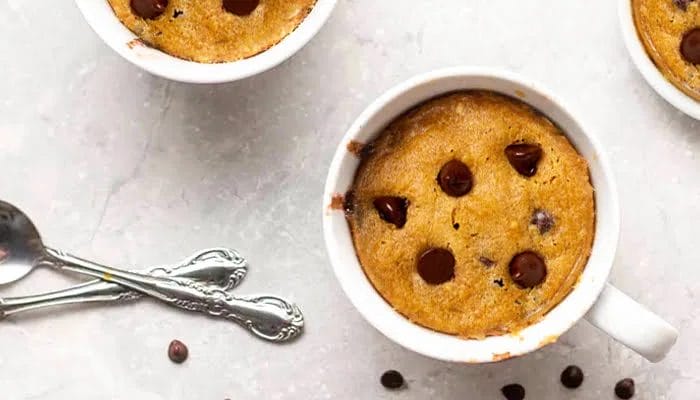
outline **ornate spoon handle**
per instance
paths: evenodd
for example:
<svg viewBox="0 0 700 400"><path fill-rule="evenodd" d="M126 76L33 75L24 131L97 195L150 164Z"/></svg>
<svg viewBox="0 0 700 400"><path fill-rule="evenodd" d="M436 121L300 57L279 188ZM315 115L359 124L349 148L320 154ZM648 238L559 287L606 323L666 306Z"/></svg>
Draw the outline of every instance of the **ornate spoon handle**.
<svg viewBox="0 0 700 400"><path fill-rule="evenodd" d="M150 269L147 273L154 276L164 276L185 277L204 282L214 285L224 290L230 290L239 284L245 276L247 271L247 261L234 250L225 248L215 248L200 251L171 267L157 267ZM61 290L38 295L6 298L0 298L0 319L21 312L51 306L90 302L114 302L129 301L141 298L142 294L116 284L99 280L95 280L87 283Z"/></svg>
<svg viewBox="0 0 700 400"><path fill-rule="evenodd" d="M235 297L215 286L202 284L188 278L155 276L120 270L100 265L48 248L46 252L49 257L46 261L60 268L92 276L108 282L112 282L155 298L173 306L186 310L199 312L233 321L241 325L260 338L276 342L287 341L296 337L303 331L304 319L300 309L295 305L275 296L259 296Z"/></svg>

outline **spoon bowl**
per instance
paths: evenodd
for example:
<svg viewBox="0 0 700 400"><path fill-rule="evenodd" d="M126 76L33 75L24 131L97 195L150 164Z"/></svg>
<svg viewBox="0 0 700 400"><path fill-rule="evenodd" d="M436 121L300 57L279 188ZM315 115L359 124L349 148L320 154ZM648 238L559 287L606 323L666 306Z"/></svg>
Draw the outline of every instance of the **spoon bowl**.
<svg viewBox="0 0 700 400"><path fill-rule="evenodd" d="M39 234L33 223L21 210L6 202L0 201L0 285L9 284L26 276L41 259L44 255L44 248Z"/></svg>

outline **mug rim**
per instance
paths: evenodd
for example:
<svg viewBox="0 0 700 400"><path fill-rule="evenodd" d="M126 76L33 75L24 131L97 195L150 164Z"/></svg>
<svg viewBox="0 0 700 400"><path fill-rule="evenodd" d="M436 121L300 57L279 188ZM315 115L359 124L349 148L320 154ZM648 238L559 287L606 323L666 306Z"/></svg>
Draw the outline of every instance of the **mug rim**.
<svg viewBox="0 0 700 400"><path fill-rule="evenodd" d="M416 76L388 90L364 110L348 130L337 148L330 167L324 190L323 205L323 223L325 243L335 275L348 298L365 319L388 338L406 348L429 357L447 361L467 363L488 363L526 354L552 343L582 318L593 305L604 288L612 268L619 235L620 216L616 186L607 160L597 139L574 118L562 102L538 85L515 74L497 69L478 67L454 67L430 72ZM586 158L590 165L595 161L601 181L593 185L596 189L600 183L605 191L605 223L597 222L595 239L590 258L577 283L568 295L539 321L516 333L479 339L465 339L428 329L410 321L391 307L371 285L358 260L343 213L329 207L334 196L347 190L337 190L344 163L349 156L346 145L364 134L368 139L382 132L381 127L368 135L366 131L374 118L381 114L385 108L427 85L439 85L443 80L476 79L480 78L492 79L513 85L516 93L521 90L541 96L576 125L580 134L591 146L594 160ZM403 109L385 118L388 123L409 109L433 97L459 90L477 89L499 91L481 87L461 87L457 85L448 90L405 104ZM549 113L540 110L554 122L560 124ZM602 215L596 207L597 218ZM339 217L346 223L344 229ZM354 177L356 164L351 172Z"/></svg>
<svg viewBox="0 0 700 400"><path fill-rule="evenodd" d="M633 14L632 0L618 0L618 17L626 50L635 66L645 80L654 90L659 95L675 108L689 116L700 121L700 101L691 97L678 88L667 79L656 66L646 51L638 33Z"/></svg>
<svg viewBox="0 0 700 400"><path fill-rule="evenodd" d="M139 37L125 27L116 16L107 0L75 0L75 3L88 24L101 40L126 60L151 74L175 81L187 83L209 84L231 82L247 78L259 74L275 67L295 54L310 41L326 23L337 3L337 0L317 0L311 11L295 29L278 43L256 55L241 60L219 63L201 63L182 59L148 46L132 46L128 44Z"/></svg>

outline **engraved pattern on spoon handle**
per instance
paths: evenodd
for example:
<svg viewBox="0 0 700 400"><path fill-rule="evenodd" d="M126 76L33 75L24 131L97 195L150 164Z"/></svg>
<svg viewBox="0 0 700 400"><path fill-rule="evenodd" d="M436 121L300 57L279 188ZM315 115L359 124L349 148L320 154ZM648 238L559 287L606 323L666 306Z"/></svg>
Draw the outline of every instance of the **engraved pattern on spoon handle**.
<svg viewBox="0 0 700 400"><path fill-rule="evenodd" d="M230 290L239 284L245 276L247 271L247 261L234 250L226 248L213 248L197 252L173 267L159 267L151 268L147 273L151 275L185 277L207 282L225 290ZM114 283L96 280L62 290L38 295L6 298L0 300L0 318L9 316L21 312L51 306L91 302L124 302L142 298L142 294Z"/></svg>
<svg viewBox="0 0 700 400"><path fill-rule="evenodd" d="M215 286L202 284L188 278L153 276L115 269L90 262L47 247L47 255L62 263L59 268L89 275L130 288L179 308L202 313L231 320L238 323L260 338L276 342L287 341L296 337L302 332L304 323L303 315L297 306L281 298L274 296L242 297L238 298Z"/></svg>

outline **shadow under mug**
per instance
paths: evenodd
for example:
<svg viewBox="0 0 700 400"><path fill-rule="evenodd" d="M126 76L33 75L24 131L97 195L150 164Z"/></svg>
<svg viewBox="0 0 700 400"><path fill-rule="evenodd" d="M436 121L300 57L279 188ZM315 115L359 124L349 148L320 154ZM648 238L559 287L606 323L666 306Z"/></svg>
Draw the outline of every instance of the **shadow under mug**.
<svg viewBox="0 0 700 400"><path fill-rule="evenodd" d="M596 138L578 122L561 102L534 83L510 73L484 68L459 67L435 71L414 78L388 91L366 109L348 130L334 156L326 182L323 201L323 222L325 242L335 274L347 296L368 322L390 339L411 350L433 358L456 362L479 363L498 361L528 353L554 342L580 319L584 318L617 340L653 362L661 361L675 342L679 333L672 326L609 284L607 280L613 265L618 242L620 219L617 190L609 164ZM569 295L538 322L516 333L479 339L465 339L427 329L411 322L393 309L375 290L363 271L355 252L350 232L343 211L330 208L333 197L346 192L351 186L360 160L346 149L351 140L367 144L389 123L406 111L429 99L458 90L488 90L519 98L544 114L560 127L580 153L588 162L595 195L597 221L591 256L578 282Z"/></svg>

